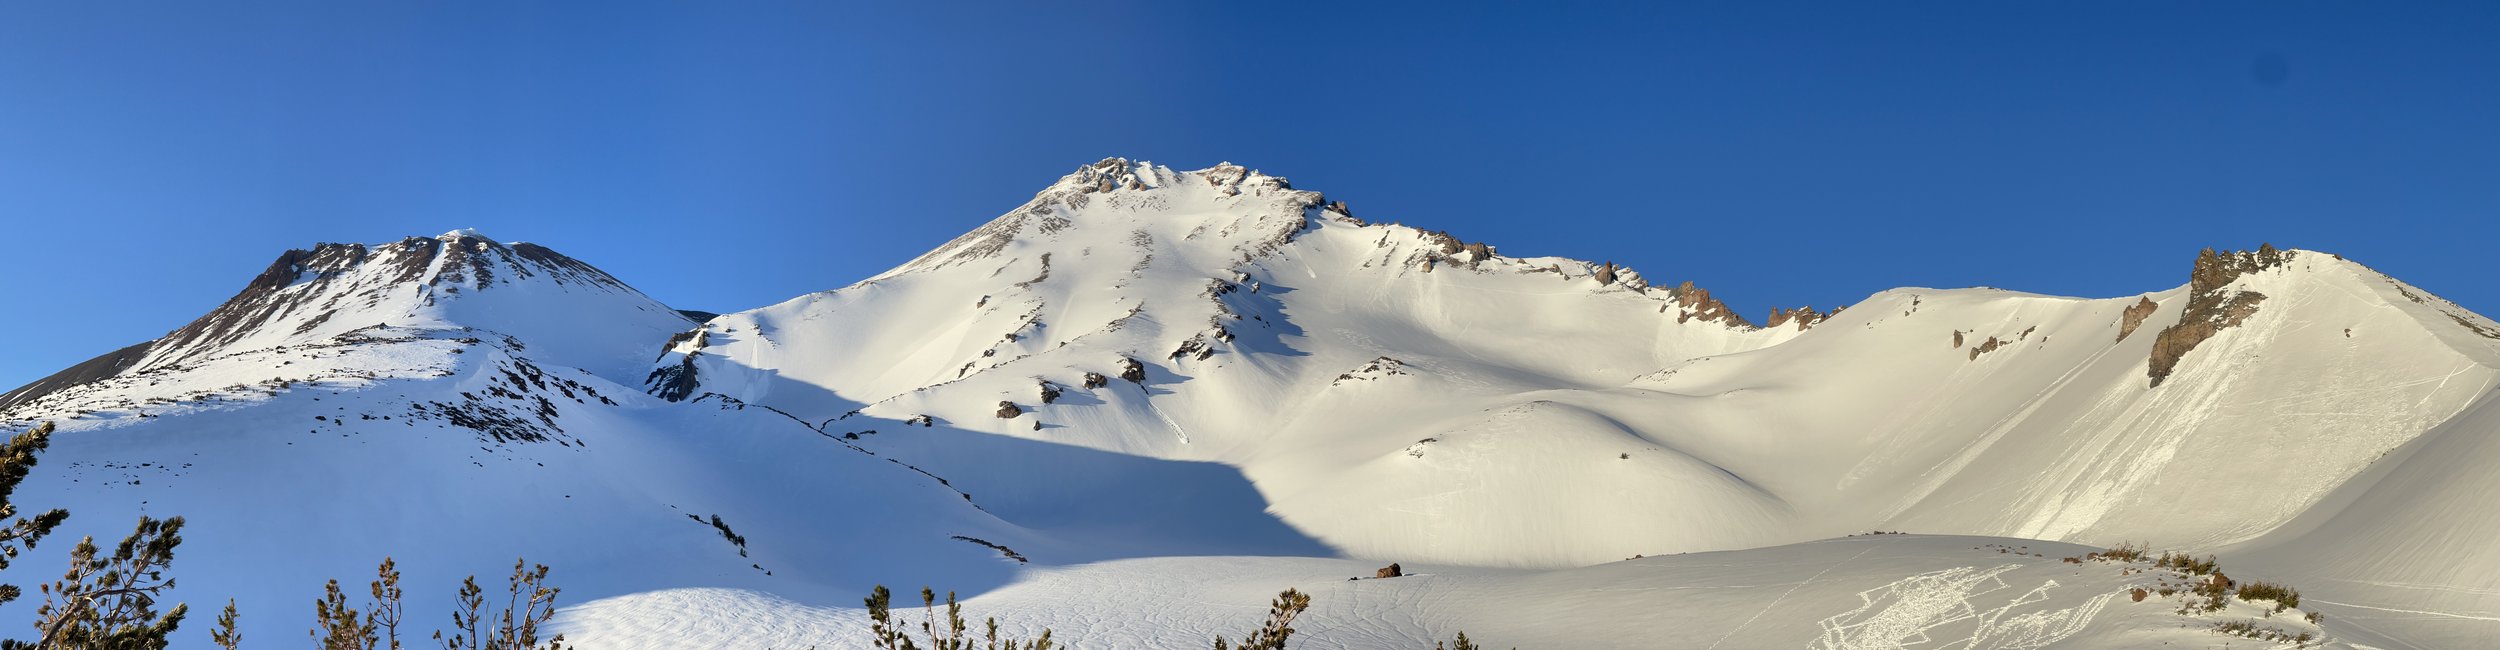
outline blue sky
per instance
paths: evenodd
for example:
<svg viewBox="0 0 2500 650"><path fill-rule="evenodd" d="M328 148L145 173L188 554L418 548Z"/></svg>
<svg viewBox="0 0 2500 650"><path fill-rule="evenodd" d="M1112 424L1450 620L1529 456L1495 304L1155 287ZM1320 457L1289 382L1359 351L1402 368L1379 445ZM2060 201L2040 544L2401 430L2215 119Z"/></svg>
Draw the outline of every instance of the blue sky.
<svg viewBox="0 0 2500 650"><path fill-rule="evenodd" d="M1660 281L1696 280L1755 318L1773 306L1844 304L1890 286L1991 286L2092 297L2130 294L2183 284L2195 249L2278 244L2340 252L2486 313L2500 312L2491 266L2500 220L2500 4L2355 2L1394 4L1191 2L1000 3L938 1L895 3L0 3L0 214L9 272L0 276L0 388L172 329L223 301L286 248L475 228L500 239L538 241L600 266L674 306L722 311L760 306L873 275L1011 208L1074 167L1112 154L1195 168L1230 159L1349 201L1360 216L1452 231L1512 253L1621 261Z"/></svg>

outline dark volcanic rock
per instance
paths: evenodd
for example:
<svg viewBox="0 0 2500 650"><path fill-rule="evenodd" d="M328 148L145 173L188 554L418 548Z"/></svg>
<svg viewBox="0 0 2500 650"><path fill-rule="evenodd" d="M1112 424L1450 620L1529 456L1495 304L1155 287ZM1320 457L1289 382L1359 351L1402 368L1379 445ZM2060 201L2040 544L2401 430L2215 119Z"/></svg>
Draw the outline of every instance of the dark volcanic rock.
<svg viewBox="0 0 2500 650"><path fill-rule="evenodd" d="M2122 342L2142 325L2145 320L2158 310L2158 304L2152 301L2147 297L2140 297L2139 302L2126 308L2122 313L2119 333L2116 340Z"/></svg>
<svg viewBox="0 0 2500 650"><path fill-rule="evenodd" d="M2189 298L2178 323L2162 330L2155 340L2148 367L2151 387L2158 387L2171 375L2182 358L2195 347L2226 329L2237 326L2254 314L2266 296L2256 292L2227 289L2227 285L2240 277L2263 270L2279 268L2291 258L2292 254L2276 250L2269 243L2256 251L2218 253L2210 249L2201 250L2191 277Z"/></svg>
<svg viewBox="0 0 2500 650"><path fill-rule="evenodd" d="M1809 306L1803 306L1793 309L1774 308L1766 322L1764 328L1775 328L1791 324L1801 331L1806 330L1838 313L1839 308L1827 314L1816 310Z"/></svg>
<svg viewBox="0 0 2500 650"><path fill-rule="evenodd" d="M119 375L146 357L153 346L153 342L132 345L91 359L0 395L0 412L18 404L30 402L60 390L86 384Z"/></svg>
<svg viewBox="0 0 2500 650"><path fill-rule="evenodd" d="M1750 323L1737 314L1724 303L1713 297L1708 290L1697 287L1689 280L1668 291L1675 302L1673 306L1679 309L1678 324L1694 319L1741 327L1751 327ZM1668 306L1661 306L1661 312L1665 311Z"/></svg>

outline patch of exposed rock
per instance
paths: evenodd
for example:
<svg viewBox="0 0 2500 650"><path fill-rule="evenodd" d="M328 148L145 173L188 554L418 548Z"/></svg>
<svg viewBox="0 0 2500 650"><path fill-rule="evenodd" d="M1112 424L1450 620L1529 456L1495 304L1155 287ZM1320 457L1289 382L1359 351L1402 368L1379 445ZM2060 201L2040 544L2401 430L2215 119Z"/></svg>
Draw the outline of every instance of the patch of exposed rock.
<svg viewBox="0 0 2500 650"><path fill-rule="evenodd" d="M1979 344L1971 347L1968 354L1968 359L1974 361L1982 355L1997 350L2009 344L1995 337L1991 336Z"/></svg>
<svg viewBox="0 0 2500 650"><path fill-rule="evenodd" d="M2161 331L2155 340L2148 368L2150 386L2157 387L2170 376L2182 358L2195 347L2226 329L2237 326L2255 313L2266 296L2257 292L2230 289L2226 286L2243 276L2263 270L2279 268L2293 257L2292 253L2279 251L2268 244L2255 251L2216 252L2209 248L2200 252L2192 274L2189 297L2179 322Z"/></svg>
<svg viewBox="0 0 2500 650"><path fill-rule="evenodd" d="M996 412L996 416L1001 419L1012 419L1021 416L1025 411L1010 401L1000 401Z"/></svg>
<svg viewBox="0 0 2500 650"><path fill-rule="evenodd" d="M1060 387L1048 381L1039 382L1040 401L1044 404L1052 404L1063 394ZM1089 374L1089 383L1093 377L1099 376Z"/></svg>
<svg viewBox="0 0 2500 650"><path fill-rule="evenodd" d="M1677 322L1681 324L1695 319L1732 326L1751 327L1750 323L1738 315L1723 302L1711 296L1708 290L1697 287L1689 280L1667 292L1674 301L1672 305L1661 305L1660 312L1664 313L1671 307L1678 310Z"/></svg>
<svg viewBox="0 0 2500 650"><path fill-rule="evenodd" d="M2158 304L2152 301L2147 297L2140 297L2139 302L2126 308L2122 313L2120 324L2120 330L2116 340L2122 342L2142 325L2145 320L2158 310Z"/></svg>
<svg viewBox="0 0 2500 650"><path fill-rule="evenodd" d="M1809 306L1802 306L1794 309L1786 309L1774 308L1766 322L1764 328L1775 328L1793 324L1796 329L1804 331L1840 313L1846 307L1838 307L1827 313L1818 311Z"/></svg>
<svg viewBox="0 0 2500 650"><path fill-rule="evenodd" d="M1332 385L1341 385L1349 381L1372 381L1392 376L1409 375L1404 369L1405 363L1392 357L1381 356L1366 364L1341 375L1332 381Z"/></svg>
<svg viewBox="0 0 2500 650"><path fill-rule="evenodd" d="M1109 379L1100 373L1088 372L1083 375L1082 383L1082 387L1089 390L1106 386Z"/></svg>
<svg viewBox="0 0 2500 650"><path fill-rule="evenodd" d="M1142 384L1146 379L1146 374L1143 364L1134 359L1122 358L1120 365L1121 371L1118 377L1133 383Z"/></svg>

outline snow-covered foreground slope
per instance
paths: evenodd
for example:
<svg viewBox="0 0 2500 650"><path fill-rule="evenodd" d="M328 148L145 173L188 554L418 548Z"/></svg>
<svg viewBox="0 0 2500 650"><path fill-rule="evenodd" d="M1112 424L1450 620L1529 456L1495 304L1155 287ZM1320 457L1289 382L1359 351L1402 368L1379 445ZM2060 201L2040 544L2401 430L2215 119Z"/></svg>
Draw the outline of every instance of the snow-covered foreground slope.
<svg viewBox="0 0 2500 650"><path fill-rule="evenodd" d="M2334 639L2379 647L2455 647L2500 634L2499 510L2488 505L2500 456L2500 325L2339 256L2273 249L2199 256L2185 286L2102 300L1981 289L1896 289L1838 311L1781 310L1756 327L1690 283L1670 287L1613 264L1515 256L1444 233L1356 219L1345 205L1237 165L1187 171L1114 159L1081 168L1011 213L874 279L697 324L579 260L470 233L289 252L224 306L181 329L0 396L0 434L55 421L62 431L14 502L74 512L65 534L117 539L138 514L187 516L179 598L237 598L257 639L290 637L325 578L361 581L384 554L396 557L419 612L468 574L497 577L516 554L555 565L572 628L594 647L787 646L790 638L844 639L871 584L955 588L1018 627L1050 626L1100 647L1185 647L1251 624L1283 585L1315 593L1311 647L1408 647L1461 630L1504 647L2205 647L2228 641L2164 602L2100 599L2148 578L2138 570L2057 560L2126 541L2202 553L2307 591ZM1390 561L1431 567L1415 579L1344 582ZM23 586L50 578L49 545L5 576ZM1833 540L1872 529L2045 541L1885 535ZM0 609L0 619L31 619L24 601Z"/></svg>
<svg viewBox="0 0 2500 650"><path fill-rule="evenodd" d="M2270 613L2270 603L2234 602L2221 612L2179 614L2189 595L2134 597L2132 589L2185 584L2194 578L2140 564L2095 560L2065 562L2095 550L2073 545L1997 538L1875 535L1763 549L1642 558L1573 569L1511 570L1450 566L1413 567L1405 578L1373 579L1367 563L1331 559L1220 557L1140 559L1033 571L1010 586L966 601L968 617L998 617L1008 633L1030 635L1047 626L1056 638L1083 648L1205 648L1216 635L1238 638L1265 617L1265 602L1286 587L1311 594L1311 608L1296 621L1295 647L1317 649L1428 648L1464 632L1474 641L1496 648L1798 648L1814 650L1966 648L1971 650L2274 647L2274 643L2224 635L2211 629L2224 621L2245 621L2291 637L2312 634L2311 648L2371 647L2318 637L2325 632L2294 612ZM671 590L597 601L572 610L566 622L591 646L621 648L744 647L857 647L866 636L867 613L855 607L812 606L740 590Z"/></svg>

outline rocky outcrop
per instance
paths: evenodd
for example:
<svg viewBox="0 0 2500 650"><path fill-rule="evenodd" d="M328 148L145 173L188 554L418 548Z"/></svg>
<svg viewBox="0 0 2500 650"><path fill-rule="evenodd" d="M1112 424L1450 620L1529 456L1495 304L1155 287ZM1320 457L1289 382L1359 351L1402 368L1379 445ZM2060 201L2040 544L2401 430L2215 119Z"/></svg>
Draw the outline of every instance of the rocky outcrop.
<svg viewBox="0 0 2500 650"><path fill-rule="evenodd" d="M2008 344L1995 337L1991 336L1981 343L1970 348L1968 355L1969 360L1974 361L1983 355L2001 348Z"/></svg>
<svg viewBox="0 0 2500 650"><path fill-rule="evenodd" d="M2192 272L2188 300L2177 323L2161 331L2155 340L2148 367L2149 386L2158 387L2171 375L2183 357L2201 343L2229 328L2237 326L2255 313L2266 296L2258 292L2230 289L2227 285L2246 275L2283 266L2294 254L2280 251L2268 244L2255 251L2216 252L2210 248L2201 251Z"/></svg>
<svg viewBox="0 0 2500 650"><path fill-rule="evenodd" d="M1012 419L1021 416L1025 411L1010 401L1000 401L996 412L996 416L1001 419Z"/></svg>
<svg viewBox="0 0 2500 650"><path fill-rule="evenodd" d="M1089 390L1106 386L1109 379L1100 373L1088 372L1083 374L1082 383L1082 387Z"/></svg>
<svg viewBox="0 0 2500 650"><path fill-rule="evenodd" d="M1404 370L1405 364L1400 360L1390 357L1382 356L1362 366L1342 374L1332 381L1332 385L1341 385L1350 381L1370 381L1382 379L1391 376L1400 376L1409 374Z"/></svg>
<svg viewBox="0 0 2500 650"><path fill-rule="evenodd" d="M1062 395L1062 391L1060 387L1048 381L1041 381L1039 384L1040 401L1044 404L1049 404L1053 403Z"/></svg>
<svg viewBox="0 0 2500 650"><path fill-rule="evenodd" d="M1675 302L1660 307L1661 314L1671 309L1678 310L1677 322L1681 324L1695 319L1737 327L1751 327L1750 323L1737 314L1724 303L1713 297L1708 290L1697 287L1689 280L1669 290L1669 296Z"/></svg>
<svg viewBox="0 0 2500 650"><path fill-rule="evenodd" d="M692 396L700 386L696 361L700 351L686 354L678 364L658 367L646 376L645 385L648 392L658 398L672 402L682 401Z"/></svg>
<svg viewBox="0 0 2500 650"><path fill-rule="evenodd" d="M1395 578L1404 576L1401 566L1395 562L1386 567L1376 570L1375 579Z"/></svg>
<svg viewBox="0 0 2500 650"><path fill-rule="evenodd" d="M1120 365L1120 378L1141 385L1146 379L1146 374L1143 364L1134 359L1122 358Z"/></svg>
<svg viewBox="0 0 2500 650"><path fill-rule="evenodd" d="M1807 330L1839 313L1844 308L1836 308L1828 313L1820 312L1809 306L1803 306L1793 309L1774 308L1766 321L1765 328L1776 328L1786 325L1792 325L1800 331Z"/></svg>
<svg viewBox="0 0 2500 650"><path fill-rule="evenodd" d="M1613 262L1607 261L1597 268L1593 275L1594 279L1601 285L1613 285L1617 279L1616 266Z"/></svg>
<svg viewBox="0 0 2500 650"><path fill-rule="evenodd" d="M2158 310L2158 304L2152 301L2147 297L2140 297L2139 302L2126 308L2122 313L2120 323L2120 330L2115 340L2122 342L2142 325L2145 320Z"/></svg>

